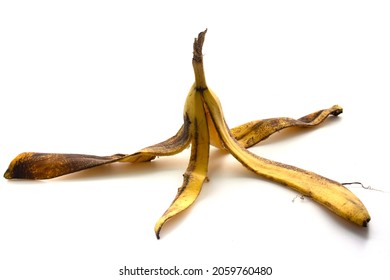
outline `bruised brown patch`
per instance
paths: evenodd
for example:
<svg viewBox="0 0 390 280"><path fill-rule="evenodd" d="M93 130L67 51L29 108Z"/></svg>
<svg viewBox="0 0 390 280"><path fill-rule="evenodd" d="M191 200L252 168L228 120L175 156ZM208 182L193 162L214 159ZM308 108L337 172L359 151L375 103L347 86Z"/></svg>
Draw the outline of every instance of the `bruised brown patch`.
<svg viewBox="0 0 390 280"><path fill-rule="evenodd" d="M103 156L103 157L91 155L75 154L62 154L40 153L35 153L27 152L19 155L12 161L4 175L5 178L10 179L49 179L83 170L117 161L126 156L122 154L117 154L110 156Z"/></svg>

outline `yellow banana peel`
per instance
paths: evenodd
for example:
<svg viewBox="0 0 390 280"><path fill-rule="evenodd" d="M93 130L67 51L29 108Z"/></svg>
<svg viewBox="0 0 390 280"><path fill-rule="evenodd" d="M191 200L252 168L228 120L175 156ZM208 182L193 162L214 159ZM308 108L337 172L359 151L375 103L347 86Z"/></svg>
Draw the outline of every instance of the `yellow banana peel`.
<svg viewBox="0 0 390 280"><path fill-rule="evenodd" d="M370 215L361 201L348 189L342 184L309 171L260 157L247 149L272 135L276 132L289 127L311 127L320 124L330 115L338 116L342 111L342 107L335 105L325 110L320 110L297 119L283 117L252 121L230 129L226 123L220 102L218 98L207 85L203 65L203 57L202 50L207 29L195 38L193 46L193 58L192 62L195 75L195 82L190 90L185 103L183 124L174 136L158 144L144 148L133 154L117 154L110 156L100 156L77 154L34 153L30 152L20 154L12 161L4 175L8 179L48 179L115 162L134 163L151 161L160 156L169 156L182 152L186 147L191 146L191 154L188 166L183 176L183 182L174 200L155 225L155 232L158 239L161 229L166 222L192 205L198 196L207 177L210 145L226 150L231 154L248 169L261 176L289 187L324 206L339 216L359 226L366 226L370 220Z"/></svg>

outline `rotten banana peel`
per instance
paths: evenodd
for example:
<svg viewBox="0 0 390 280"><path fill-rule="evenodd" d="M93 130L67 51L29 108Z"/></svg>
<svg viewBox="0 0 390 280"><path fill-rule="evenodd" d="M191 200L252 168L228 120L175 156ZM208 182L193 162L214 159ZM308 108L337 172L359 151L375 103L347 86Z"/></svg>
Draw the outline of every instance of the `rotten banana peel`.
<svg viewBox="0 0 390 280"><path fill-rule="evenodd" d="M161 229L166 222L192 205L198 196L204 183L208 178L208 167L210 151L210 145L226 151L231 154L244 166L253 172L263 177L291 188L303 196L308 197L322 205L341 217L359 226L366 226L370 220L370 215L361 201L348 189L341 184L312 172L289 165L263 158L251 152L247 149L272 135L276 132L289 127L311 127L320 124L330 115L336 116L342 113L342 108L336 105L329 108L312 113L297 119L283 117L252 121L231 129L226 124L221 104L218 98L207 85L204 70L202 49L207 29L194 39L192 63L195 75L195 81L188 94L184 108L184 119L183 124L174 136L158 144L144 148L133 154L117 154L109 156L98 156L78 154L60 154L27 152L19 155L12 161L4 175L6 179L48 179L115 162L130 163L134 164L153 160L157 157L169 156L182 152L186 147L191 146L191 153L188 166L183 177L183 182L170 206L158 220L155 226L155 232L158 239Z"/></svg>

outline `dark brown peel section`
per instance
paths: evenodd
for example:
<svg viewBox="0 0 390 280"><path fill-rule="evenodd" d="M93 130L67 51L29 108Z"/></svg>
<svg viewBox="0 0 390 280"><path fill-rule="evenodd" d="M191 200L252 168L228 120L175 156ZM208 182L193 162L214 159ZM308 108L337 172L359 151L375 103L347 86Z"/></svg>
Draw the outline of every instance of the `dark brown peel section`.
<svg viewBox="0 0 390 280"><path fill-rule="evenodd" d="M369 218L364 221L362 226L365 227L367 227L369 222L370 222L371 218Z"/></svg>
<svg viewBox="0 0 390 280"><path fill-rule="evenodd" d="M331 115L336 116L342 113L343 109L339 105L335 105L330 108L322 110L309 114L298 119L295 119L286 117L276 118L272 118L261 120L249 122L231 129L231 131L234 137L240 144L246 148L249 148L266 139L273 134L283 129L291 127L299 127L303 128L312 127L321 124L327 117Z"/></svg>
<svg viewBox="0 0 390 280"><path fill-rule="evenodd" d="M49 179L68 174L87 169L114 162L121 159L126 156L122 154L117 154L110 156L99 156L79 154L66 154L44 153L37 153L27 152L18 155L10 164L4 175L5 179L32 179L36 180L43 179Z"/></svg>
<svg viewBox="0 0 390 280"><path fill-rule="evenodd" d="M197 38L195 38L193 46L193 61L197 63L202 63L203 61L203 56L202 51L203 45L205 38L205 34L206 36L207 29L204 31L199 33Z"/></svg>

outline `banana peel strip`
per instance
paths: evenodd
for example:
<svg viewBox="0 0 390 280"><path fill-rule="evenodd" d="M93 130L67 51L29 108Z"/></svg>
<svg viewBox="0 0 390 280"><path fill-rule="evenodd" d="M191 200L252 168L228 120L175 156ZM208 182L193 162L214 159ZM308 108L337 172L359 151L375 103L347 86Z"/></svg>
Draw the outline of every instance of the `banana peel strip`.
<svg viewBox="0 0 390 280"><path fill-rule="evenodd" d="M195 109L194 118L191 122L191 129L193 136L191 146L191 154L189 164L186 171L183 175L183 184L178 190L176 197L170 206L157 222L155 226L155 233L158 240L160 237L160 231L163 225L170 219L183 211L193 204L198 196L207 177L209 157L210 140L206 117L201 96L196 91L195 90L192 95L191 93L186 102L194 105L190 110Z"/></svg>
<svg viewBox="0 0 390 280"><path fill-rule="evenodd" d="M303 128L310 127L318 125L324 121L329 115L337 116L342 113L343 109L339 105L335 105L330 108L322 110L309 114L298 119L286 118L288 117L273 118L249 122L233 128L230 130L233 136L243 147L248 148L253 146L262 141L266 139L271 135L283 129L290 127L299 127Z"/></svg>
<svg viewBox="0 0 390 280"><path fill-rule="evenodd" d="M219 136L225 148L239 161L250 170L261 176L289 187L321 204L338 215L360 226L366 226L370 220L370 216L367 210L361 201L349 190L341 184L312 172L289 165L277 162L257 156L239 144L230 131L225 121L220 103L216 95L209 90L203 92L206 105Z"/></svg>

